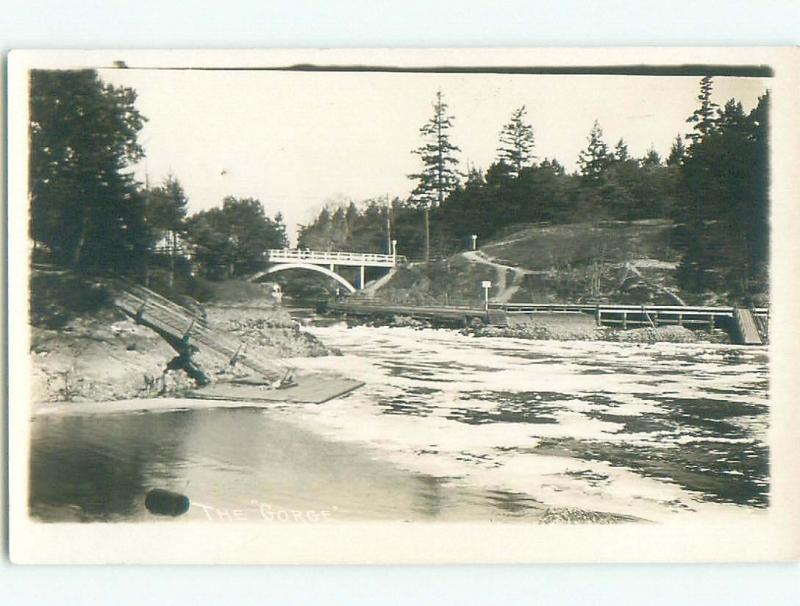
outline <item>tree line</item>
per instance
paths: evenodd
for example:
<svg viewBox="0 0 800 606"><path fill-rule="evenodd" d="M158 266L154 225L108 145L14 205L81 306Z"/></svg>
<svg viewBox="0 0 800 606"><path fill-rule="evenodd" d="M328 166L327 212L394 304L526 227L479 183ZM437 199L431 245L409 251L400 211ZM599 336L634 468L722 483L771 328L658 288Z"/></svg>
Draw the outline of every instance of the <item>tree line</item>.
<svg viewBox="0 0 800 606"><path fill-rule="evenodd" d="M176 276L196 274L214 279L244 275L261 267L266 249L288 246L286 227L280 213L270 218L259 199L225 196L221 206L189 215L187 195L176 176L170 174L158 185L137 183L131 167L145 156L137 138L147 119L135 108L136 94L133 89L105 84L94 70L33 70L30 79L30 160L29 179L30 213L29 234L34 246L34 262L48 262L84 272L115 271L149 281L152 274L166 274L170 289Z"/></svg>
<svg viewBox="0 0 800 606"><path fill-rule="evenodd" d="M462 172L453 136L456 122L441 92L436 93L432 116L420 129L422 144L411 152L419 158L420 170L409 176L414 185L408 198L382 199L324 207L311 223L299 227L298 246L311 249L392 252L392 241L398 241L399 252L413 259L427 260L467 249L474 234L482 242L517 224L558 224L614 220L671 219L674 245L681 258L677 279L687 292L722 291L743 300L767 290L769 187L769 93L765 93L749 113L733 98L721 107L712 102L713 79L705 76L700 83L697 108L686 120L692 129L685 139L678 134L666 160L651 148L643 157L632 157L623 138L609 146L597 121L591 128L574 172L567 172L557 159L537 157L535 133L524 106L515 109L499 134L495 161L485 170L472 167ZM137 137L147 119L135 108L136 91L104 83L94 70L62 71L33 70L30 82L30 233L35 259L90 272L110 269L149 280L154 270L168 276L197 274L212 279L243 276L261 268L265 250L289 245L282 215L269 216L260 200L227 196L218 207L188 215L188 198L177 177L170 175L157 185L137 183L131 167L145 156Z"/></svg>
<svg viewBox="0 0 800 606"><path fill-rule="evenodd" d="M685 138L678 133L665 160L652 147L643 157L632 157L623 138L611 146L606 142L600 124L595 122L577 159L577 170L569 174L557 159L536 157L535 134L524 106L515 109L499 134L496 159L485 171L472 167L462 173L457 157L458 147L452 141L455 119L439 91L433 104L433 115L419 131L424 143L411 152L419 157L422 170L409 176L414 185L408 199L370 200L340 208L325 207L314 221L300 228L300 246L333 250L389 251L391 239L400 242L399 252L415 260L443 257L468 248L473 234L482 242L513 226L524 224L554 224L661 219L673 221L673 245L681 260L677 275L680 286L688 293L724 292L733 299L744 300L767 291L768 215L768 119L769 93L765 93L748 114L734 98L721 108L712 102L713 81L710 76L701 79L697 110L686 119L692 130Z"/></svg>

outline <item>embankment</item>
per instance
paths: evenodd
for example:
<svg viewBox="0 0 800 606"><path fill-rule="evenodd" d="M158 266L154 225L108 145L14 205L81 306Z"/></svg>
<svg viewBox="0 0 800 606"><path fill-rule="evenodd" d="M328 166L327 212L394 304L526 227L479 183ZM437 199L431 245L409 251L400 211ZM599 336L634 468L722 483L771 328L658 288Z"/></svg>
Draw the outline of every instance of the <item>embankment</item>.
<svg viewBox="0 0 800 606"><path fill-rule="evenodd" d="M677 326L648 327L624 330L597 326L593 318L572 313L567 317L562 315L538 313L536 319L507 326L498 326L486 325L475 322L459 330L462 334L478 337L500 337L536 340L585 341L604 341L626 343L655 343L659 342L688 343L703 342L726 343L730 342L728 335L718 330L713 333L697 332ZM400 315L389 317L347 317L347 323L352 326L359 325L422 328L442 328L441 324L429 321Z"/></svg>
<svg viewBox="0 0 800 606"><path fill-rule="evenodd" d="M89 289L85 280L70 274L37 275L32 282L32 321L31 332L32 396L35 401L96 401L176 395L195 386L182 370L167 370L167 365L177 354L158 334L134 321L113 307L111 293L104 293L99 285ZM247 301L219 302L204 306L209 326L239 338L250 359L279 363L284 358L322 356L334 353L315 337L303 331L283 308L268 299ZM236 366L231 367L203 356L202 347L195 358L213 379L239 373ZM72 305L78 289L94 293L96 300L91 306Z"/></svg>

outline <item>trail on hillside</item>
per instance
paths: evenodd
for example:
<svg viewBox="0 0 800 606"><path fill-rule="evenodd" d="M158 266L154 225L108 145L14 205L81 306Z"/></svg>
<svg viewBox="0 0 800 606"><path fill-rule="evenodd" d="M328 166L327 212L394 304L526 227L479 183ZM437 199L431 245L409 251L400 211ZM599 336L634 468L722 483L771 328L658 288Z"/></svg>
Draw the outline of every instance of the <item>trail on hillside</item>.
<svg viewBox="0 0 800 606"><path fill-rule="evenodd" d="M480 250L462 252L462 256L470 262L487 265L493 267L495 271L497 279L495 284L497 291L492 300L498 303L505 303L509 302L513 295L519 290L526 275L533 273L533 271L498 263L484 252ZM514 274L510 284L508 283L507 274L508 270Z"/></svg>
<svg viewBox="0 0 800 606"><path fill-rule="evenodd" d="M665 294L671 298L677 303L682 306L686 305L685 301L674 292L664 286L647 279L636 266L636 263L626 262L625 268L635 275L640 280L649 287L657 290Z"/></svg>
<svg viewBox="0 0 800 606"><path fill-rule="evenodd" d="M363 295L372 296L393 278L397 271L397 267L392 267L387 274L371 282L367 283L362 291Z"/></svg>

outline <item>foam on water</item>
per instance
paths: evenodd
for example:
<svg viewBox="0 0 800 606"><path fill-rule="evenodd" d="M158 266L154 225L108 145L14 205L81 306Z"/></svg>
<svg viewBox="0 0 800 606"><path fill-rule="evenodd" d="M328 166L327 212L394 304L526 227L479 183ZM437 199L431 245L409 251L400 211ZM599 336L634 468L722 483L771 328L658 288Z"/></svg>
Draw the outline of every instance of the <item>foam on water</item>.
<svg viewBox="0 0 800 606"><path fill-rule="evenodd" d="M763 446L768 406L766 356L763 349L685 344L636 345L616 343L533 341L518 339L479 339L444 330L336 326L310 329L326 342L341 349L345 356L294 361L302 370L335 371L365 382L363 389L320 406L304 405L286 416L332 439L365 444L378 456L406 469L446 478L455 483L526 494L548 506L570 506L657 519L687 511L712 513L749 508L754 503L709 494L659 472L650 457L700 444L703 455L712 447ZM736 480L746 473L727 466L728 450L713 458L717 478ZM619 452L627 449L645 454L644 464L632 455L630 464L620 463ZM751 481L764 488L765 477L750 477ZM703 462L690 472L703 474ZM614 448L613 456L604 455L604 448Z"/></svg>

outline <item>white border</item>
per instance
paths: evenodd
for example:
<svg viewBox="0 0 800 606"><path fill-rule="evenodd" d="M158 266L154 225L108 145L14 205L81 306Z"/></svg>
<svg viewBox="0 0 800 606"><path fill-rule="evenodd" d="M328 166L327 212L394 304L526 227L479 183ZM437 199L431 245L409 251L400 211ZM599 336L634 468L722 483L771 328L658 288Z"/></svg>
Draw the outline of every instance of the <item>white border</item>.
<svg viewBox="0 0 800 606"><path fill-rule="evenodd" d="M122 59L129 65L281 66L299 63L428 66L500 65L727 64L766 64L774 68L772 130L772 273L772 326L796 327L797 309L793 301L794 277L798 275L798 243L794 234L798 224L797 188L793 177L798 155L798 65L796 49L742 48L627 49L518 49L206 51L16 51L9 56L9 319L11 557L18 563L460 563L703 561L768 561L800 558L800 543L795 515L800 503L797 473L800 412L793 403L800 384L796 370L800 346L792 329L775 330L770 348L772 409L770 440L772 456L772 505L767 514L756 515L747 523L726 524L725 520L670 523L661 526L549 527L519 524L383 523L294 526L179 524L41 524L27 518L27 460L29 433L28 349L27 304L27 70L33 67L102 67Z"/></svg>

